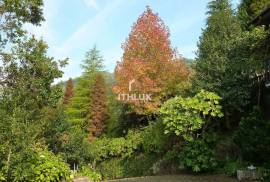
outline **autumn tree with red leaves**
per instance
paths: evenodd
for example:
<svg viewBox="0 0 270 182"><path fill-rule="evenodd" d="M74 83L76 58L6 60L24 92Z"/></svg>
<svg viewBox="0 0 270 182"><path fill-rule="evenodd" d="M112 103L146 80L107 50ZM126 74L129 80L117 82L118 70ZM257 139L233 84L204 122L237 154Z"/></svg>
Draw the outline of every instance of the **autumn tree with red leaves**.
<svg viewBox="0 0 270 182"><path fill-rule="evenodd" d="M189 71L184 61L177 56L176 50L172 49L169 38L170 34L168 29L158 15L153 13L151 9L148 6L145 12L141 15L133 26L128 38L122 46L124 53L121 61L117 63L115 71L116 84L113 89L115 93L129 93L129 81L135 79L136 81L136 91L142 93L148 93L152 94L152 102L137 101L131 102L135 112L142 114L154 112L160 105L168 87L179 84L179 83L188 79Z"/></svg>
<svg viewBox="0 0 270 182"><path fill-rule="evenodd" d="M94 141L92 140L100 136L105 130L106 126L106 122L108 119L107 103L106 92L106 87L104 78L102 74L98 73L96 76L94 84L91 91L91 102L89 116L88 121L89 129L89 141Z"/></svg>
<svg viewBox="0 0 270 182"><path fill-rule="evenodd" d="M63 104L65 105L69 103L71 98L72 98L73 94L74 94L74 90L72 89L74 89L73 80L70 78L67 82L64 95L63 100Z"/></svg>

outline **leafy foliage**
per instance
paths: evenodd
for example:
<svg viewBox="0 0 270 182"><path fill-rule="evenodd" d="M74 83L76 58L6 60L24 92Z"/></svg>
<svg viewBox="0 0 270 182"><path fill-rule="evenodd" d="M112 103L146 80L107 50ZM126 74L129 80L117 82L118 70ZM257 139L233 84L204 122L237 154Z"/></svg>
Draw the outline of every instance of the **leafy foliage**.
<svg viewBox="0 0 270 182"><path fill-rule="evenodd" d="M180 135L184 137L184 139L189 140L189 141L193 139L193 134L204 126L207 121L205 117L222 117L223 115L221 111L221 106L219 105L220 97L214 93L202 90L193 97L184 98L180 97L177 97L170 99L164 103L159 111L165 125L165 133L173 133L178 136Z"/></svg>
<svg viewBox="0 0 270 182"><path fill-rule="evenodd" d="M127 158L112 158L108 160L106 160L97 165L98 170L102 173L102 176L106 179L115 179L119 178L132 177L149 175L153 174L151 168L156 160L156 157L152 155L138 154L137 154Z"/></svg>
<svg viewBox="0 0 270 182"><path fill-rule="evenodd" d="M89 125L89 141L91 141L98 137L99 137L104 133L108 119L109 115L108 114L107 102L106 93L106 88L105 81L102 74L97 74L95 79L95 83L93 85L91 92L91 100L88 125Z"/></svg>
<svg viewBox="0 0 270 182"><path fill-rule="evenodd" d="M89 178L89 180L96 182L102 181L101 180L102 176L100 176L102 175L92 169L88 166L83 166L79 171L78 177L79 176L85 176Z"/></svg>
<svg viewBox="0 0 270 182"><path fill-rule="evenodd" d="M0 23L1 24L0 31L0 55L1 57L4 50L1 49L6 45L6 43L12 42L14 43L18 42L25 33L25 31L23 31L22 27L24 23L30 23L34 25L39 25L40 22L44 20L42 11L43 1L41 0L22 0L18 1L8 0L1 0L0 5L1 13L0 11L0 16L5 18L1 18Z"/></svg>
<svg viewBox="0 0 270 182"><path fill-rule="evenodd" d="M252 102L252 93L254 89L259 89L261 83L256 81L249 77L254 77L258 74L262 73L267 63L266 61L270 55L269 53L270 47L267 45L270 39L269 32L265 31L261 26L260 28L256 28L250 31L246 31L241 33L238 37L232 40L232 50L228 56L230 60L227 63L227 67L226 72L228 73L224 82L224 90L226 94L223 95L226 99L230 110L243 111L245 106L246 106ZM259 105L259 95L256 101Z"/></svg>
<svg viewBox="0 0 270 182"><path fill-rule="evenodd" d="M232 99L228 93L236 95L239 91L229 87L239 84L240 83L234 82L233 83L229 82L234 78L234 72L229 70L233 69L232 67L228 67L228 62L230 59L228 55L232 50L231 46L232 46L231 42L238 37L241 32L240 24L235 16L231 6L228 0L214 0L208 3L208 14L206 27L203 31L198 44L198 49L196 61L194 68L195 68L195 74L192 80L193 91L197 92L202 89L215 93L222 98L221 103L223 107L226 121L226 127L229 128L231 123L229 117L236 108L239 109L236 104L232 106L228 102L234 102L235 97ZM246 103L237 98L236 101L240 100L239 104L246 104ZM226 85L227 81L232 85ZM229 93L226 88L229 88ZM241 99L241 94L237 94L239 95ZM246 91L244 90L239 90L241 91Z"/></svg>
<svg viewBox="0 0 270 182"><path fill-rule="evenodd" d="M193 172L203 172L210 171L214 170L217 166L218 164L213 150L209 144L205 141L201 139L197 139L185 145L181 153L180 159L186 167L192 169Z"/></svg>
<svg viewBox="0 0 270 182"><path fill-rule="evenodd" d="M160 154L164 152L165 149L166 151L166 145L168 141L169 137L168 135L164 135L164 126L162 122L160 121L150 123L141 133L142 133L142 143L144 152L151 154L152 153Z"/></svg>
<svg viewBox="0 0 270 182"><path fill-rule="evenodd" d="M240 20L243 25L243 28L247 29L248 27L248 23L263 11L270 3L270 1L268 0L242 0L239 6L238 11L238 16Z"/></svg>
<svg viewBox="0 0 270 182"><path fill-rule="evenodd" d="M36 157L29 160L37 161L36 162L32 168L34 175L28 179L24 179L24 180L35 181L42 181L46 182L51 181L58 181L64 179L70 179L70 175L71 175L69 167L62 161L60 157L54 156L54 154L48 151L40 151L42 152L38 152L38 156L34 156Z"/></svg>
<svg viewBox="0 0 270 182"><path fill-rule="evenodd" d="M270 139L269 134L270 130L270 126L269 122L265 121L262 116L262 114L259 108L255 107L254 107L252 112L246 117L242 119L239 125L239 130L236 132L235 139L234 139L236 143L239 147L242 153L243 158L248 161L257 163L262 164L269 159L270 145L269 147Z"/></svg>
<svg viewBox="0 0 270 182"><path fill-rule="evenodd" d="M243 164L239 161L229 161L225 164L224 168L225 174L229 175L230 176L236 176L237 174L237 170L241 170L239 169L243 168Z"/></svg>
<svg viewBox="0 0 270 182"><path fill-rule="evenodd" d="M115 157L122 157L122 158L130 156L137 150L142 141L141 140L140 133L136 132L129 132L126 138L122 137L118 138L106 138L106 137L95 140L91 143L91 153L95 161L101 161Z"/></svg>
<svg viewBox="0 0 270 182"><path fill-rule="evenodd" d="M65 112L68 118L69 122L71 122L74 126L85 129L86 131L88 125L87 121L87 117L89 114L91 99L91 89L89 89L93 86L95 79L96 75L102 68L102 62L103 60L99 52L96 47L95 45L93 48L86 53L85 58L82 65L81 65L83 69L83 74L82 76L78 78L78 82L75 88L73 97L72 98L69 104L66 108Z"/></svg>
<svg viewBox="0 0 270 182"><path fill-rule="evenodd" d="M114 179L123 178L124 176L124 169L122 164L122 160L119 158L111 158L113 159L106 160L100 163L97 167L97 169L101 172L102 176L106 179Z"/></svg>
<svg viewBox="0 0 270 182"><path fill-rule="evenodd" d="M5 83L1 88L0 107L1 116L0 120L1 130L0 137L3 142L2 144L5 148L3 156L1 159L6 165L6 170L8 174L12 168L17 162L19 163L23 162L21 157L25 155L36 143L41 143L44 129L47 119L43 117L47 113L48 108L52 108L56 107L57 103L61 96L61 92L60 88L56 86L52 86L53 80L62 76L62 72L59 68L67 62L64 60L59 62L46 55L47 45L42 41L38 41L33 37L20 43L12 49L12 54L4 56L2 68L3 77L2 78ZM9 181L10 176L7 176L7 180Z"/></svg>
<svg viewBox="0 0 270 182"><path fill-rule="evenodd" d="M72 178L71 172L68 166L63 161L59 156L56 156L51 152L45 149L32 149L25 153L21 153L14 158L18 162L11 166L10 175L10 177L8 177L9 181L33 181L48 182L53 181L68 180ZM8 172L7 175L9 174Z"/></svg>
<svg viewBox="0 0 270 182"><path fill-rule="evenodd" d="M67 82L64 95L63 100L63 104L65 105L69 103L71 98L72 98L74 90L73 92L73 88L74 88L72 79L70 78Z"/></svg>
<svg viewBox="0 0 270 182"><path fill-rule="evenodd" d="M134 101L129 103L135 112L141 114L153 113L160 106L163 96L173 91L176 86L182 82L187 80L189 73L189 71L184 61L176 56L176 51L171 48L169 37L169 31L157 14L154 14L148 6L146 10L140 17L134 25L128 38L122 47L124 51L123 57L121 62L118 62L115 71L116 84L114 88L114 93L129 93L128 87L131 80L135 79L136 82L134 92L152 94L152 102L144 102ZM168 73L170 73L170 77L167 77ZM166 90L171 87L170 91Z"/></svg>

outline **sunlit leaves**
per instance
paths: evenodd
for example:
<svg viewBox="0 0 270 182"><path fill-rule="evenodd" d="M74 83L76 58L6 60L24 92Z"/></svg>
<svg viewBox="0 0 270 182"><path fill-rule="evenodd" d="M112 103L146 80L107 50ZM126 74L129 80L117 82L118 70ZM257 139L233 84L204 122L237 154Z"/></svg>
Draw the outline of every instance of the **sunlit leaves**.
<svg viewBox="0 0 270 182"><path fill-rule="evenodd" d="M164 103L159 111L165 125L165 134L172 133L178 136L182 136L189 141L193 139L193 133L202 128L205 123L207 122L206 118L211 117L222 117L223 115L221 111L221 106L219 105L220 97L214 93L202 90L193 97L184 98L180 97L177 97L170 99Z"/></svg>

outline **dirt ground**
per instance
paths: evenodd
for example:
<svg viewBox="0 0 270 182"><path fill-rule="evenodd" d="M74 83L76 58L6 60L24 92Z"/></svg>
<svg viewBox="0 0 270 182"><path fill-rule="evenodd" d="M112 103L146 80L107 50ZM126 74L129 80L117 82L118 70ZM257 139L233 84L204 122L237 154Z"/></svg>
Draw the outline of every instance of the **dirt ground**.
<svg viewBox="0 0 270 182"><path fill-rule="evenodd" d="M144 177L130 178L114 180L106 181L107 182L237 182L237 179L228 177L224 175L169 175L167 176L150 176Z"/></svg>

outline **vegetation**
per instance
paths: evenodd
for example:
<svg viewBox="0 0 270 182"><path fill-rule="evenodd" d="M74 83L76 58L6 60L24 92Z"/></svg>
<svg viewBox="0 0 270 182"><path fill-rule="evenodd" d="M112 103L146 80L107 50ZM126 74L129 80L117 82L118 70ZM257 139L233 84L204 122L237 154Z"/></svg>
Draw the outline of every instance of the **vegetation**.
<svg viewBox="0 0 270 182"><path fill-rule="evenodd" d="M165 134L172 132L179 136L183 136L185 140L191 141L195 132L203 127L206 122L206 116L217 117L222 117L223 115L221 111L221 106L217 104L219 104L220 97L213 93L207 92L203 90L192 98L187 98L177 97L170 99L163 104L160 110L161 117L165 125Z"/></svg>
<svg viewBox="0 0 270 182"><path fill-rule="evenodd" d="M101 74L97 74L95 80L95 81L92 87L91 98L90 110L89 115L89 140L91 141L96 138L101 136L104 132L106 127L106 123L108 119L106 94L106 90L105 81L102 75Z"/></svg>
<svg viewBox="0 0 270 182"><path fill-rule="evenodd" d="M215 170L218 164L213 150L211 144L208 143L204 140L199 139L191 142L184 146L182 151L181 154L180 159L187 168L191 168L193 172L204 172L211 171Z"/></svg>
<svg viewBox="0 0 270 182"><path fill-rule="evenodd" d="M47 55L48 46L45 42L27 34L23 27L24 23L40 24L43 19L42 8L43 4L42 0L0 0L0 16L5 18L0 19L0 134L0 181L70 181L75 177L86 176L92 181L157 174L174 174L180 171L190 171L194 173L215 172L222 172L230 176L235 176L238 169L245 169L249 165L255 165L265 181L269 180L270 127L269 118L269 88L265 87L270 51L270 30L263 26L253 27L248 23L270 2L265 0L256 1L243 0L237 10L233 10L228 0L212 0L208 5L206 25L199 40L196 61L188 61L180 56L170 43L169 29L157 14L149 7L139 16L123 46L123 55L121 61L117 63L114 74L103 71L103 58L95 45L87 52L81 66L83 71L82 75L75 79L70 78L65 84L56 84L55 79L61 78L63 73L61 69L68 63L67 59L57 61ZM118 94L125 94L134 99L120 99ZM144 94L150 94L148 100L140 99Z"/></svg>
<svg viewBox="0 0 270 182"><path fill-rule="evenodd" d="M135 101L129 104L133 107L132 111L141 114L148 114L155 113L158 107L161 105L162 99L166 94L176 94L174 93L167 93L175 90L170 87L177 87L182 82L187 80L189 72L185 62L176 54L175 50L171 48L169 37L169 31L162 20L157 15L153 13L151 9L147 7L146 11L140 16L135 24L132 28L131 32L127 40L122 47L124 52L122 61L117 64L115 72L116 85L114 87L114 93L127 93L129 92L128 88L129 82L134 79L137 81L136 84L135 92L148 93L152 94L152 102L143 102ZM169 71L171 73L170 77L166 76ZM167 88L171 88L169 92Z"/></svg>
<svg viewBox="0 0 270 182"><path fill-rule="evenodd" d="M74 92L73 89L74 87L72 79L70 78L67 82L65 91L63 99L63 104L66 105L70 102L70 100L72 97Z"/></svg>

